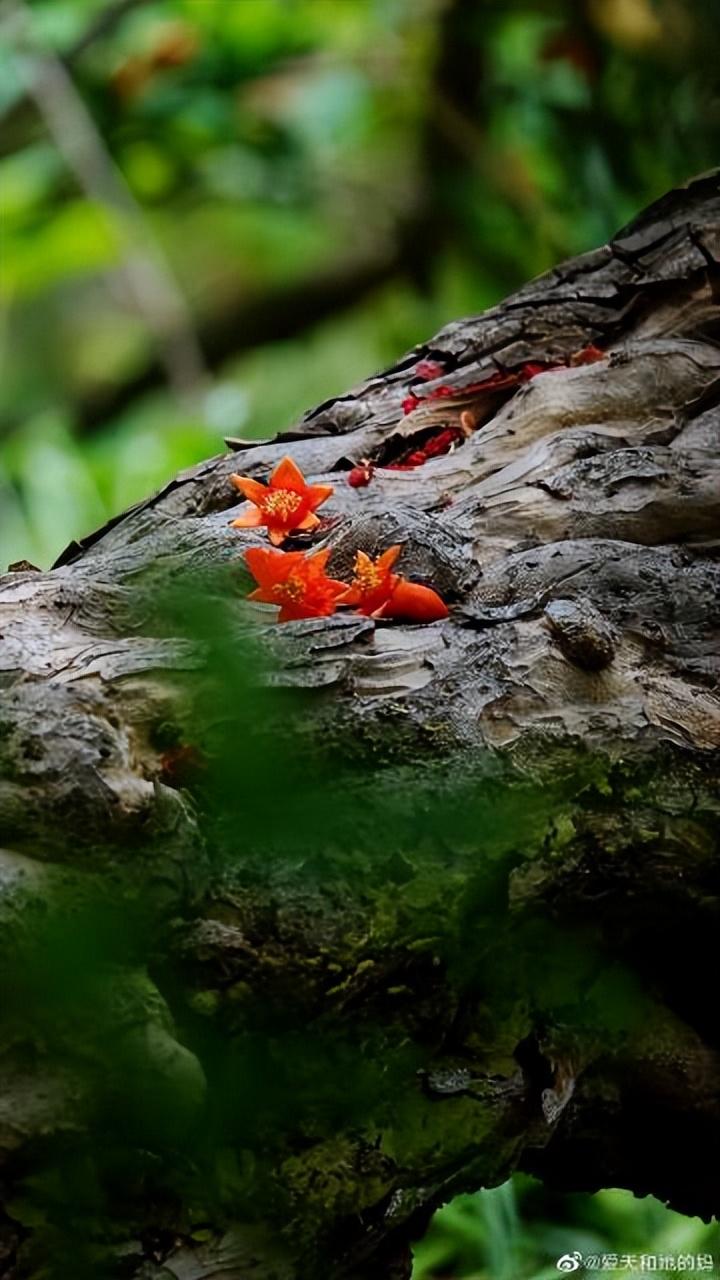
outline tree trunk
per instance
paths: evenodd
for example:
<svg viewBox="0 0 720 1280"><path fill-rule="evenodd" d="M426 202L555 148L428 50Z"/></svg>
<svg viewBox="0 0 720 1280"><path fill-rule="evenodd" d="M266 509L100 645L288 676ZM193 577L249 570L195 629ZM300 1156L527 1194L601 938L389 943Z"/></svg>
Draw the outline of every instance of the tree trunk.
<svg viewBox="0 0 720 1280"><path fill-rule="evenodd" d="M2 976L0 1142L6 1217L0 1231L1 1274L244 1280L407 1277L410 1244L438 1205L459 1191L496 1184L520 1167L568 1190L623 1186L707 1217L720 1207L720 1017L705 984L716 971L720 883L718 860L720 425L720 176L712 173L661 199L606 246L558 267L483 315L456 323L347 395L322 405L273 442L229 442L233 451L196 467L62 556L49 574L18 567L0 582L0 879ZM330 546L333 577L350 574L355 554L402 544L401 572L435 587L450 605L449 619L425 625L377 621L348 612L279 626L246 600L241 554L263 531L231 529L232 471L263 478L288 451L309 478L336 486L319 530L287 546ZM414 467L407 458L450 429L457 447ZM365 487L347 484L349 468L373 461ZM259 635L265 652L258 662L247 648Z"/></svg>

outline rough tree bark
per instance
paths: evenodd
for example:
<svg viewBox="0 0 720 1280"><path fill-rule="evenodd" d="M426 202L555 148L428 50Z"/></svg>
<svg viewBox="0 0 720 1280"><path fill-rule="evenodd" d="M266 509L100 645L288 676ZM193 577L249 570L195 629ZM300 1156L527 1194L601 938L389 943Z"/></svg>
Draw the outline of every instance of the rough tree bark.
<svg viewBox="0 0 720 1280"><path fill-rule="evenodd" d="M720 881L718 862L720 423L720 177L714 172L661 199L606 246L560 266L480 317L462 320L272 442L237 442L64 554L49 574L19 566L0 582L0 886L3 923L0 1134L6 1214L0 1237L6 1275L58 1274L259 1280L408 1276L409 1246L436 1206L460 1190L495 1184L522 1167L567 1190L619 1186L659 1196L686 1213L712 1215L720 1199L720 1018L706 984L716 971ZM355 552L403 543L402 571L436 586L452 606L449 620L427 626L384 624L346 614L276 627L213 576L259 536L229 528L232 470L262 477L289 450L308 476L336 485L315 544L332 547L331 572L348 570ZM244 704L219 706L201 646L153 612L153 593L188 568L209 602L224 590L233 645L249 630L262 635L276 663L262 719L280 761L286 750L322 769L313 793L332 815L284 846L265 795L265 825L249 808L225 822L193 785L193 731L183 699L206 683L213 718L243 727ZM475 429L461 446L413 471L383 467L464 411ZM90 902L95 938L53 987L53 969ZM517 383L463 391L493 374L532 364L552 366ZM301 707L301 742L284 738L282 689ZM379 463L367 488L348 486L346 471L363 457ZM401 401L441 385L455 389L403 415ZM436 383L417 377L418 361L441 364ZM132 939L113 928L132 915ZM602 358L577 362L592 343Z"/></svg>

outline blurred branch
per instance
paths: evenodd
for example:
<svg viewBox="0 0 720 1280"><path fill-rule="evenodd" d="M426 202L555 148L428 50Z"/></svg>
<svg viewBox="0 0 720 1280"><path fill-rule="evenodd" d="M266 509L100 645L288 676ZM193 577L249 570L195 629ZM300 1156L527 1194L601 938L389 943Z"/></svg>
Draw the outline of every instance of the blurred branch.
<svg viewBox="0 0 720 1280"><path fill-rule="evenodd" d="M357 303L372 290L402 272L424 286L435 259L448 241L466 233L459 208L463 186L472 181L475 156L461 123L473 120L482 81L483 60L475 0L453 0L439 12L438 46L420 148L419 193L414 209L398 224L394 245L381 244L375 253L336 262L330 270L253 297L242 296L222 310L201 320L192 334L199 348L198 359L213 369L232 356L264 344L289 339ZM65 155L69 139L85 136L85 147L79 146L80 154L67 155L69 165L81 176L86 189L136 223L143 216L109 157L62 61L56 58L49 67L45 58L36 69L32 89L49 128ZM167 362L159 345L156 355L122 383L94 386L82 391L72 408L81 431L98 430L137 398L161 385L167 376ZM82 116L82 128L64 128L52 100L53 93ZM114 22L122 10L143 0L128 0L111 8ZM153 263L148 277L146 265L138 275L141 288L153 281ZM92 173L87 172L86 159L100 151L104 165L91 164ZM84 40L98 34L99 18ZM111 10L104 11L103 24L110 20ZM26 0L9 0L17 9ZM107 186L108 168L112 179L112 190ZM179 361L182 372L187 367L184 359Z"/></svg>
<svg viewBox="0 0 720 1280"><path fill-rule="evenodd" d="M199 391L206 373L201 349L196 339L192 316L162 251L120 171L116 167L64 63L55 55L35 52L27 43L31 15L24 0L10 0L2 10L14 25L20 60L27 78L27 88L63 158L87 196L111 212L127 249L118 268L126 297L154 337L160 370L177 396L185 398Z"/></svg>
<svg viewBox="0 0 720 1280"><path fill-rule="evenodd" d="M117 0L98 13L87 28L63 54L56 56L69 73L75 64L88 48L99 39L109 36L125 16L132 10L148 3L148 0ZM32 125L40 122L37 104L30 93L26 93L6 107L0 114L3 131L0 137L0 158L12 154L32 141ZM0 7L0 18L12 20L18 9L13 0L6 0Z"/></svg>
<svg viewBox="0 0 720 1280"><path fill-rule="evenodd" d="M469 123L477 116L477 102L482 82L483 57L478 20L477 0L453 0L439 12L438 45L421 145L419 191L416 206L398 226L394 247L362 260L345 261L320 274L255 297L244 297L221 313L207 318L199 327L198 336L208 365L213 368L235 355L264 344L288 339L355 305L370 292L402 272L422 287L444 243L466 233L458 207L463 183L471 182L477 158L475 133L472 147L458 121ZM124 383L88 393L73 408L81 431L95 431L139 396L153 390L163 379L158 360L154 360Z"/></svg>

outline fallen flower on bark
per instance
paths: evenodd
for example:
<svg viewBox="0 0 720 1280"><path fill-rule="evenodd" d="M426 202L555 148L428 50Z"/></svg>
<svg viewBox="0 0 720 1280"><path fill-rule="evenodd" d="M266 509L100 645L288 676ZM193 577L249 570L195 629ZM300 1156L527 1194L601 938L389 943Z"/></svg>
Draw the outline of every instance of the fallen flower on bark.
<svg viewBox="0 0 720 1280"><path fill-rule="evenodd" d="M400 577L390 572L401 551L402 547L398 544L392 546L374 560L363 551L356 552L353 580L340 600L341 604L357 607L358 612L371 616L388 601Z"/></svg>
<svg viewBox="0 0 720 1280"><path fill-rule="evenodd" d="M347 584L328 577L325 570L330 554L329 548L307 556L302 552L284 552L261 548L250 548L244 553L245 562L259 586L247 598L256 601L280 606L279 622L331 615L335 611L339 596L347 590Z"/></svg>
<svg viewBox="0 0 720 1280"><path fill-rule="evenodd" d="M337 603L355 607L357 612L375 619L389 619L421 623L436 621L448 617L448 610L443 600L433 589L411 582L401 575L392 573L392 569L401 551L401 545L394 545L374 560L361 550L356 553L354 580Z"/></svg>
<svg viewBox="0 0 720 1280"><path fill-rule="evenodd" d="M374 559L361 550L356 553L354 578L350 585L327 576L326 567L330 554L329 548L307 556L304 552L285 552L263 548L250 548L244 554L245 562L259 586L248 596L250 600L279 606L278 622L331 615L340 606L355 607L356 612L372 618L421 623L436 621L448 616L447 605L433 589L409 581L392 570L402 548L398 543Z"/></svg>
<svg viewBox="0 0 720 1280"><path fill-rule="evenodd" d="M350 486L355 488L367 486L371 480L375 469L373 464L367 460L362 459L360 464L352 468L347 476L347 482Z"/></svg>
<svg viewBox="0 0 720 1280"><path fill-rule="evenodd" d="M270 542L278 546L294 531L310 531L320 523L315 511L334 492L333 485L308 485L302 472L290 457L285 456L272 473L269 484L265 485L249 477L233 474L230 478L231 482L253 505L250 511L230 523L233 528L267 527Z"/></svg>

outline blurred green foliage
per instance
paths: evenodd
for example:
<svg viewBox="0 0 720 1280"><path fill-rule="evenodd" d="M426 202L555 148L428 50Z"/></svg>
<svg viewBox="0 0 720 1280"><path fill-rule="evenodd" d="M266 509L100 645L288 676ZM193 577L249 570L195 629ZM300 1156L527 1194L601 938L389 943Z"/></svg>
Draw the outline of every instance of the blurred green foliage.
<svg viewBox="0 0 720 1280"><path fill-rule="evenodd" d="M221 449L223 434L263 435L293 423L302 411L380 367L457 315L475 312L559 259L603 241L644 203L717 160L720 131L717 78L720 14L714 0L185 0L5 0L0 11L0 199L2 203L0 474L0 562L24 558L46 565L72 536L79 536L191 463ZM182 402L168 390L161 367L144 391L140 381L157 358L163 337L124 287L128 258L147 248L162 255L166 276L188 301L190 327L207 353L208 379ZM51 127L27 94L33 78L47 82L47 57L65 57L72 87L93 120L97 166L115 169L136 205L132 215L100 197L67 163L68 125L56 114ZM383 264L372 292L351 287L331 312L285 317L285 290L327 274L341 282L357 261ZM259 334L245 302L270 297L270 318Z"/></svg>
<svg viewBox="0 0 720 1280"><path fill-rule="evenodd" d="M615 1257L614 1264L603 1271L625 1279L641 1270L641 1255L673 1257L717 1254L720 1239L717 1225L679 1215L651 1197L638 1201L628 1192L607 1189L592 1196L555 1194L531 1178L519 1175L502 1186L470 1196L461 1196L436 1214L427 1236L416 1247L413 1280L551 1280L561 1274L557 1266L558 1259L577 1250L585 1257ZM635 1260L635 1265L622 1263L623 1258ZM668 1274L662 1266L656 1273Z"/></svg>

